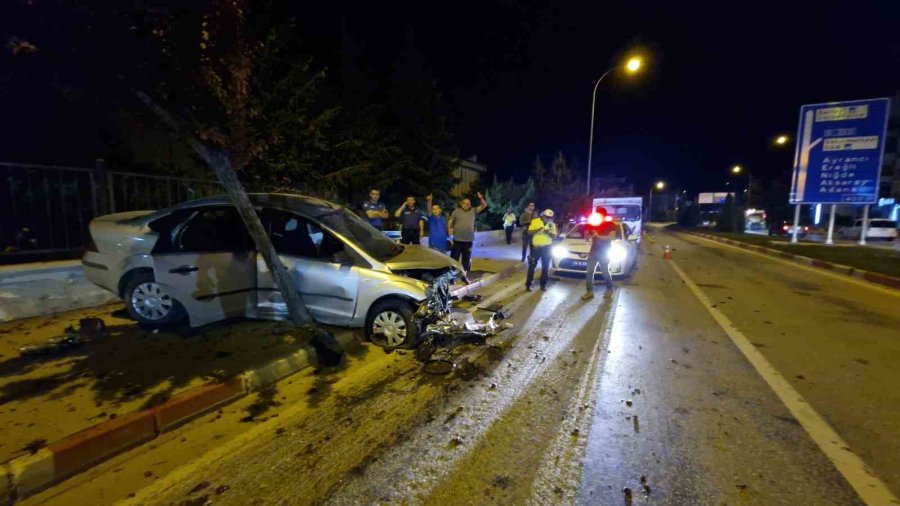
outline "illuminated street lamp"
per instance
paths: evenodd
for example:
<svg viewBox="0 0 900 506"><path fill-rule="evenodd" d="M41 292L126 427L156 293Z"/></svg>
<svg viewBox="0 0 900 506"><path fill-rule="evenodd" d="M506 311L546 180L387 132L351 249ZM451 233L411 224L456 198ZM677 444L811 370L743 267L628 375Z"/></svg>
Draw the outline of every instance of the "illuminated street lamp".
<svg viewBox="0 0 900 506"><path fill-rule="evenodd" d="M747 172L748 178L747 187L745 191L747 192L746 203L749 207L750 204L752 180L752 175L749 170ZM743 167L740 165L734 165L731 170L732 174L739 175L744 171Z"/></svg>
<svg viewBox="0 0 900 506"><path fill-rule="evenodd" d="M647 222L649 223L652 218L652 202L653 190L662 191L665 187L665 181L657 181L651 186L649 194L648 203L648 217Z"/></svg>
<svg viewBox="0 0 900 506"><path fill-rule="evenodd" d="M776 138L775 143L777 145L786 145L789 141L789 137L785 135L780 135Z"/></svg>
<svg viewBox="0 0 900 506"><path fill-rule="evenodd" d="M587 167L587 174L586 195L590 198L591 181L592 149L594 126L594 121L596 97L596 92L601 81L608 75L620 67L613 67L608 70L597 80L593 89L591 111L590 135L589 144L589 153ZM624 69L627 74L636 74L643 66L643 57L636 55L627 59L624 65Z"/></svg>

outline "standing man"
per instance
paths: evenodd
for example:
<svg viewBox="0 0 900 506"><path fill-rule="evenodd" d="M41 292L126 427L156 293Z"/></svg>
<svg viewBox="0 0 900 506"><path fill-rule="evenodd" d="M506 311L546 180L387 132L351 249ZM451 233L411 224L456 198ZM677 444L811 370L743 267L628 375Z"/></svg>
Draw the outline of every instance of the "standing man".
<svg viewBox="0 0 900 506"><path fill-rule="evenodd" d="M394 214L396 218L399 218L401 223L401 235L400 244L420 244L420 240L424 233L425 216L416 208L416 199L412 196L407 196L406 201Z"/></svg>
<svg viewBox="0 0 900 506"><path fill-rule="evenodd" d="M522 228L522 261L526 261L528 250L531 246L531 238L528 230L531 223L536 216L535 213L535 202L530 202L520 216L519 221Z"/></svg>
<svg viewBox="0 0 900 506"><path fill-rule="evenodd" d="M430 214L427 221L428 227L429 248L439 251L446 254L449 249L448 244L448 231L447 220L442 214L442 210L439 204L432 204L433 198L430 193L427 197L427 205L430 210Z"/></svg>
<svg viewBox="0 0 900 506"><path fill-rule="evenodd" d="M590 251L587 263L586 278L586 293L582 296L582 300L589 300L593 298L594 273L597 267L601 266L606 288L604 298L612 297L613 285L611 275L609 271L609 263L608 254L612 241L616 239L616 229L618 225L608 218L606 209L602 207L597 207L592 220L599 214L599 224L595 225L590 220L586 227L585 237L591 242Z"/></svg>
<svg viewBox="0 0 900 506"><path fill-rule="evenodd" d="M465 198L460 202L460 206L454 210L450 217L448 224L448 235L453 236L451 257L455 260L460 261L467 272L471 270L471 262L472 246L475 236L475 219L477 214L487 208L487 203L480 192L476 193L480 201L480 205L473 210L470 199Z"/></svg>
<svg viewBox="0 0 900 506"><path fill-rule="evenodd" d="M388 212L384 204L379 201L380 194L379 190L371 189L369 195L370 199L362 204L362 209L368 222L373 226L379 230L383 230L383 220L388 218L389 216Z"/></svg>
<svg viewBox="0 0 900 506"><path fill-rule="evenodd" d="M531 293L535 269L539 259L541 263L540 289L545 292L548 281L553 240L557 237L558 233L556 225L553 221L554 213L551 209L545 209L539 218L533 219L528 227L528 231L531 235L532 245L531 255L529 261L526 282L526 290Z"/></svg>
<svg viewBox="0 0 900 506"><path fill-rule="evenodd" d="M516 216L513 210L510 206L502 219L506 237L506 243L507 245L511 244L513 232L515 226L516 220Z"/></svg>

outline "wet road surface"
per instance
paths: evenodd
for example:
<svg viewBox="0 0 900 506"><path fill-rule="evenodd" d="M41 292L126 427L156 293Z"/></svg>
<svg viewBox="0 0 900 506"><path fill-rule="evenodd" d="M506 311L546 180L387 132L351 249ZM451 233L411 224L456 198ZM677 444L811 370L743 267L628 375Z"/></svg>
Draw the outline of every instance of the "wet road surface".
<svg viewBox="0 0 900 506"><path fill-rule="evenodd" d="M129 502L139 504L629 504L860 504L859 477L840 472L809 430L783 402L722 326L723 316L841 438L852 455L862 461L885 487L888 502L900 489L900 339L897 292L875 288L693 238L657 233L655 242L645 241L638 271L610 298L581 302L582 282L573 278L558 278L546 292L525 293L522 274L484 289L484 296L513 310L513 328L495 338L500 349L479 348L467 351L476 373L469 378L424 376L411 354L389 354L367 344L340 369L302 373L257 396L251 396L122 455L27 501L52 504ZM686 278L722 316L718 320L689 287ZM675 267L660 255L664 243L673 246Z"/></svg>

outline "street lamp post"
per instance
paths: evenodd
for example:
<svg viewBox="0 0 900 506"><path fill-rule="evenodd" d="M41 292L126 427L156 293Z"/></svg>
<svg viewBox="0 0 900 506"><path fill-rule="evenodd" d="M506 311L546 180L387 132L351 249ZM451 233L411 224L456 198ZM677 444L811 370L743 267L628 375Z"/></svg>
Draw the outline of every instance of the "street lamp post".
<svg viewBox="0 0 900 506"><path fill-rule="evenodd" d="M664 181L659 181L651 185L649 194L648 203L648 217L647 221L648 223L652 221L652 197L654 188L660 191L664 189L665 185Z"/></svg>
<svg viewBox="0 0 900 506"><path fill-rule="evenodd" d="M747 171L748 179L746 191L747 193L746 202L747 206L749 207L751 198L752 188L752 175L750 171ZM740 174L743 170L743 167L739 165L735 165L732 169L732 173L736 175Z"/></svg>
<svg viewBox="0 0 900 506"><path fill-rule="evenodd" d="M596 93L600 83L603 79L618 67L613 67L602 74L595 84L592 95L591 115L590 126L589 151L587 169L586 194L590 198L591 184L592 150L592 146L594 135L594 123L595 113ZM626 61L625 68L626 72L631 73L637 72L643 64L642 58L635 56Z"/></svg>

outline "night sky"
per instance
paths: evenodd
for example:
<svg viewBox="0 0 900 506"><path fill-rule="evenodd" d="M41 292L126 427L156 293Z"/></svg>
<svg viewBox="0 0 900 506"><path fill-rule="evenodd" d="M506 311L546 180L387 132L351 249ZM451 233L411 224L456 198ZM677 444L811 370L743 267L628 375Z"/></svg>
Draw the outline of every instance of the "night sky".
<svg viewBox="0 0 900 506"><path fill-rule="evenodd" d="M561 149L582 174L586 165L591 93L595 79L635 48L647 57L647 71L637 76L612 76L599 86L593 173L628 176L641 189L657 178L693 192L723 189L731 166L739 162L761 179L774 178L790 169L794 147L775 149L771 143L777 134L794 135L801 104L894 95L900 88L900 1L784 2L776 4L753 2L714 2L715 8L689 1L553 3L552 7L514 1L465 3L453 2L363 3L359 6L295 4L299 25L323 65L337 67L344 33L360 41L375 71L388 73L397 54L411 48L421 54L443 95L449 125L462 156L475 154L497 174L525 179L536 155L541 154L546 166L556 151ZM92 128L69 129L54 122L58 100L33 100L26 109L5 95L1 161L37 162L89 165L101 139ZM4 23L2 36L19 35L14 24ZM30 36L40 46L40 34Z"/></svg>
<svg viewBox="0 0 900 506"><path fill-rule="evenodd" d="M791 168L794 147L772 148L774 136L784 133L794 136L801 104L894 95L900 88L900 1L798 2L787 0L774 5L755 2L715 2L713 9L696 2L554 2L552 8L526 5L522 2L453 3L451 8L436 12L430 7L395 9L388 13L381 6L348 11L348 32L366 42L369 54L386 58L403 46L408 27L414 33L416 49L424 55L443 92L451 127L462 155L475 154L498 174L525 177L537 153L543 155L545 166L559 148L584 171L587 160L591 91L595 80L633 47L644 51L648 58L648 73L603 81L598 92L593 171L627 176L640 186L647 186L652 179L663 178L692 191L720 189L728 179L728 169L737 162L752 170L755 177L772 178ZM318 20L314 24L322 34L330 28Z"/></svg>

